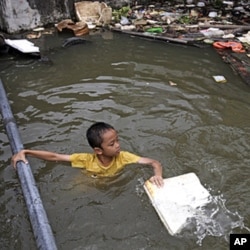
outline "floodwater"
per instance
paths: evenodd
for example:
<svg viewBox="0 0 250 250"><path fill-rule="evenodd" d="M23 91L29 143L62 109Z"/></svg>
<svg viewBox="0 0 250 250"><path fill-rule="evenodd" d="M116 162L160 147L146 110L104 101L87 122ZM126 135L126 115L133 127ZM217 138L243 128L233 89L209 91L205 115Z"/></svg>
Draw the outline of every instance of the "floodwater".
<svg viewBox="0 0 250 250"><path fill-rule="evenodd" d="M65 250L72 249L106 250L117 249L164 250L215 249L220 250L229 249L229 233L249 233L250 217L250 89L217 54L212 48L198 48L147 40L115 33L106 32L87 37L90 42L65 48L60 45L68 35L46 35L36 42L40 47L43 55L49 57L50 62L40 62L34 59L11 56L0 57L0 72L25 148L42 149L69 154L75 152L91 152L85 138L86 129L95 121L105 121L112 124L119 132L122 148L140 155L158 159L162 163L165 178L192 172L196 173L202 183L214 198L211 210L213 214L201 212L197 216L196 227L177 236L171 236L163 225L143 189L143 184L152 174L152 170L149 166L130 165L117 177L105 179L93 179L78 169L71 168L68 164L47 162L30 158L30 164L59 249ZM16 173L10 165L11 151L2 122L0 128L0 193L1 197L0 214L0 249L37 249L35 243L19 181ZM216 83L212 76L222 75L227 79L227 83Z"/></svg>

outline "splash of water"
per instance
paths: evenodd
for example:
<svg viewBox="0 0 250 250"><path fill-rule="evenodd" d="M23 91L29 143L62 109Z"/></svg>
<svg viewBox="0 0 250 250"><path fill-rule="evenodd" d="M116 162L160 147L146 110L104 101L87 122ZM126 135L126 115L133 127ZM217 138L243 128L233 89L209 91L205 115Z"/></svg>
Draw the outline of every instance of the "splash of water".
<svg viewBox="0 0 250 250"><path fill-rule="evenodd" d="M232 212L226 208L225 204L226 200L223 197L223 195L214 196L210 195L206 204L201 207L198 207L195 209L190 208L193 214L192 218L188 218L180 233L175 236L182 238L188 237L189 238L194 238L199 246L202 246L202 242L206 236L223 237L228 243L229 241L230 234L235 233L234 230L238 229L246 231L246 233L250 233L250 229L244 225L244 217L240 216L238 212ZM141 177L138 181L139 183L136 187L136 194L141 198L144 193L142 186L144 181Z"/></svg>
<svg viewBox="0 0 250 250"><path fill-rule="evenodd" d="M239 215L238 212L232 212L227 209L225 205L226 200L220 195L218 196L211 196L209 201L206 205L202 207L198 207L195 212L194 217L189 219L185 227L182 232L182 236L186 236L192 234L197 237L197 244L201 246L203 239L207 236L223 237L229 243L229 237L233 230L237 228L243 229L250 233L250 229L244 225L244 218Z"/></svg>

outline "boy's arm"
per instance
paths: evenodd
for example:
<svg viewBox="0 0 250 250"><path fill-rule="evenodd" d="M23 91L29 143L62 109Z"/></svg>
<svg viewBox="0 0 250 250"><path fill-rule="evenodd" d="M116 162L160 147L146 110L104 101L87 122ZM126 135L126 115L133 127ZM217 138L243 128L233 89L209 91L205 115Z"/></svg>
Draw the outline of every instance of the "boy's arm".
<svg viewBox="0 0 250 250"><path fill-rule="evenodd" d="M160 162L156 160L150 158L142 157L141 157L138 162L140 164L144 164L151 165L153 167L154 171L154 177L153 175L150 179L151 182L155 184L159 187L163 186L164 182L163 183L162 172L162 167Z"/></svg>
<svg viewBox="0 0 250 250"><path fill-rule="evenodd" d="M70 160L70 155L60 154L52 152L39 150L34 150L24 149L20 151L17 154L13 155L11 161L15 169L18 161L22 161L27 164L28 162L25 155L40 159L50 161L62 161L69 162Z"/></svg>

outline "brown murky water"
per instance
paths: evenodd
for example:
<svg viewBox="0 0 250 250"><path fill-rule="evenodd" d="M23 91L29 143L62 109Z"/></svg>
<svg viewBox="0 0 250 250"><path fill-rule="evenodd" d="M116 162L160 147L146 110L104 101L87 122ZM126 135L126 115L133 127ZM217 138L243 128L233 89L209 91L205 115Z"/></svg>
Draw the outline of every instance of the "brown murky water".
<svg viewBox="0 0 250 250"><path fill-rule="evenodd" d="M38 42L44 55L48 56L52 63L44 63L32 59L12 57L2 57L0 64L1 75L25 148L46 149L63 153L84 152L91 152L85 138L86 129L95 121L106 121L115 126L119 132L122 148L140 155L155 158L161 161L164 167L164 177L170 177L190 172L195 172L203 184L219 202L222 216L207 224L200 221L203 227L193 232L176 237L170 236L159 219L143 189L142 183L152 175L151 167L129 166L116 178L100 180L88 177L79 170L60 163L45 162L35 159L29 159L59 249L146 249L208 249L229 249L228 236L230 232L248 233L246 227L250 227L250 190L249 186L250 164L250 89L221 59L212 48L201 49L145 40L106 32L88 38L91 42L66 48L60 48L65 36L47 36ZM10 165L11 150L2 124L0 124L0 176L1 214L0 249L35 249L36 247L17 175ZM223 75L228 81L224 84L217 84L212 77L216 75ZM171 87L170 80L178 85Z"/></svg>

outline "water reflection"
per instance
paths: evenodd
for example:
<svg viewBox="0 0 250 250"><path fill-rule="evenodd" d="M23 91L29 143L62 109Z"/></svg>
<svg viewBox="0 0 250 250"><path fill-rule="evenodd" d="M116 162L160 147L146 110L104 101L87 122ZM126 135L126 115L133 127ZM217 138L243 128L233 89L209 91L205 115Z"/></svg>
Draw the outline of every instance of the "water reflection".
<svg viewBox="0 0 250 250"><path fill-rule="evenodd" d="M92 122L104 120L115 126L119 132L123 149L160 160L164 166L164 177L170 177L194 171L203 183L215 197L222 194L228 211L246 226L250 226L249 181L250 119L248 115L250 106L249 89L241 80L218 56L211 48L201 49L155 42L114 34L113 40L105 40L100 36L90 37L91 42L87 46L77 45L64 50L59 46L65 37L43 37L43 51L51 60L53 64L45 64L36 61L12 60L9 67L1 67L1 77L5 85L20 132L25 147L53 150L63 153L91 152L85 138L85 131ZM110 180L94 180L77 170L60 163L56 164L30 159L31 164L59 249L214 249L228 249L228 244L223 235L218 237L206 236L200 246L193 237L178 238L169 235L159 219L143 190L142 184L151 174L151 169L138 166L130 166L117 178ZM10 151L7 138L0 123L1 155L0 177L1 207L1 249L34 249L35 245L19 184L15 173L9 166ZM215 83L212 76L223 74L227 80L226 84ZM177 86L171 86L168 81L173 81Z"/></svg>

